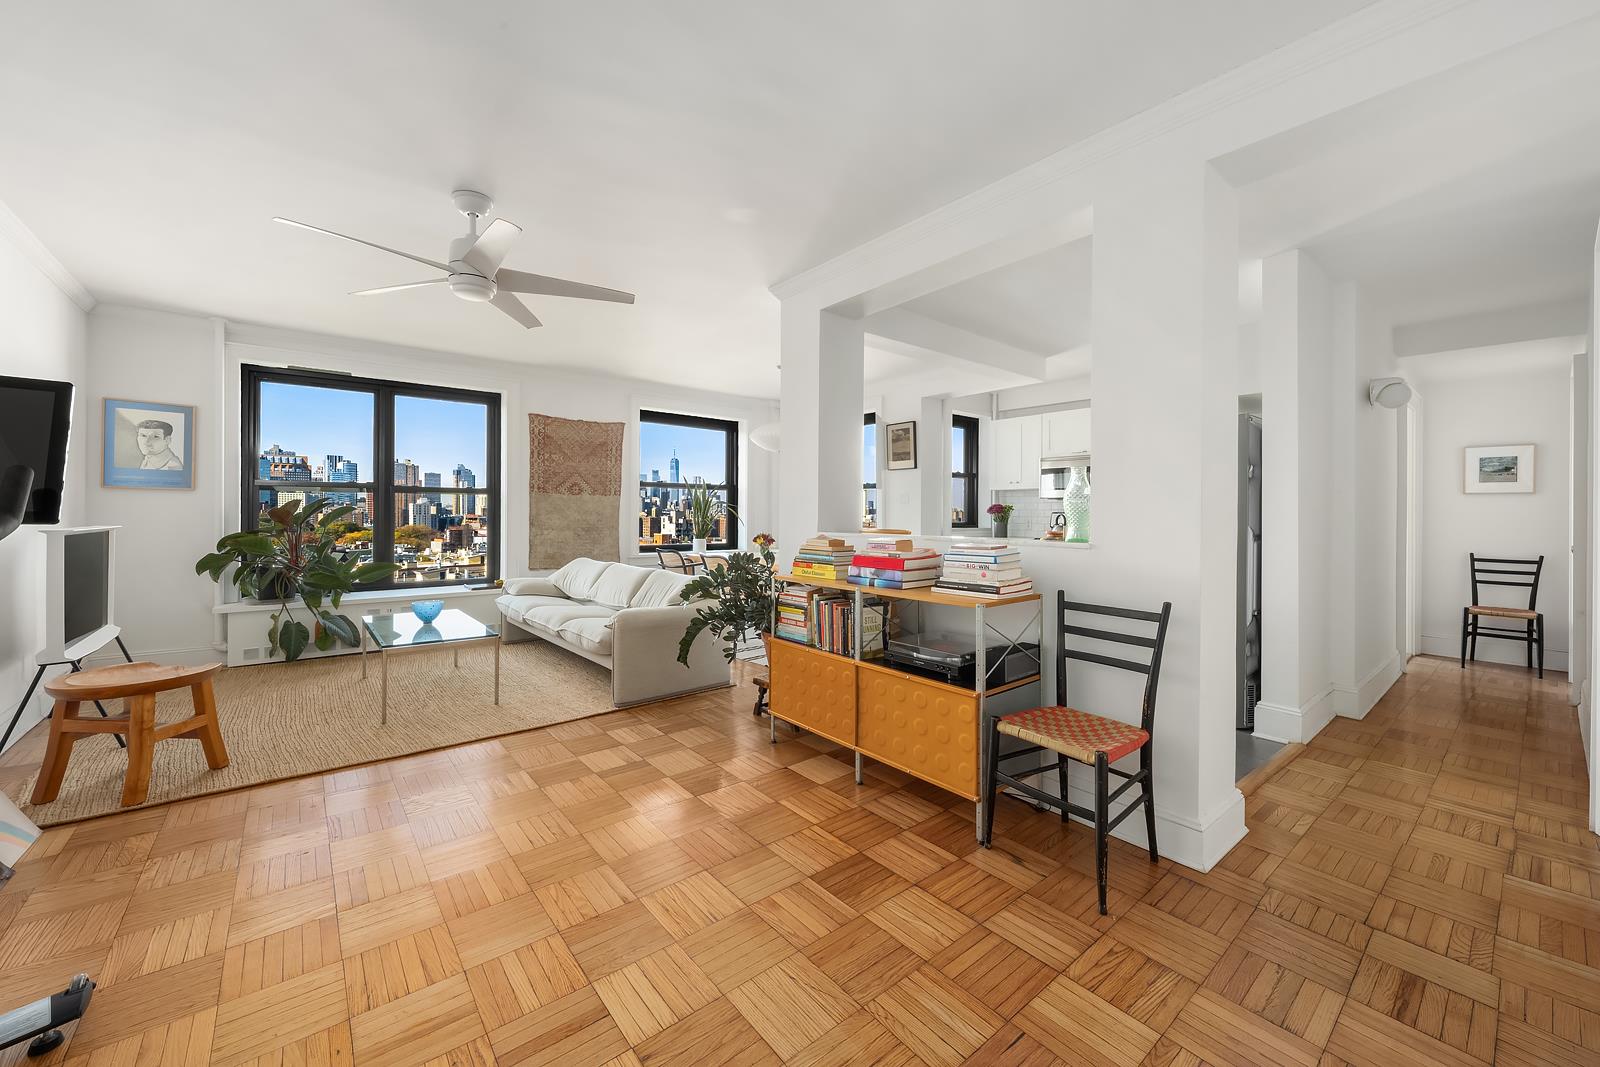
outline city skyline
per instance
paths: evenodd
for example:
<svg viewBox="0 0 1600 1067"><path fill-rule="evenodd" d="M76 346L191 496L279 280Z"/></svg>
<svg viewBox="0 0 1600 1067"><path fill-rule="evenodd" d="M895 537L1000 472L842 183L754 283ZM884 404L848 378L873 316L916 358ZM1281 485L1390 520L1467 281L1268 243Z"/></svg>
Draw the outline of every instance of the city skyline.
<svg viewBox="0 0 1600 1067"><path fill-rule="evenodd" d="M310 459L312 468L324 462L327 455L335 455L355 463L361 472L373 471L373 405L369 394L338 389L279 382L262 382L257 441L285 446L288 441L298 442L291 450ZM487 470L486 409L480 404L401 395L395 399L395 458L408 458L424 470L448 475L458 463L480 474ZM300 442L313 442L308 449Z"/></svg>

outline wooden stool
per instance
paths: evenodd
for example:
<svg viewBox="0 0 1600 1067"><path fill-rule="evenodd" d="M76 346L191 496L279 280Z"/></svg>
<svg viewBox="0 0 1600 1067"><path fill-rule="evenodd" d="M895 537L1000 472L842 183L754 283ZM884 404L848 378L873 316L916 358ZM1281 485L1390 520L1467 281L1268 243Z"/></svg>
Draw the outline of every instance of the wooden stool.
<svg viewBox="0 0 1600 1067"><path fill-rule="evenodd" d="M55 700L47 746L32 798L33 805L48 803L57 798L74 742L83 734L122 733L127 738L128 765L121 802L124 807L145 802L151 774L154 742L171 738L196 737L201 741L209 767L216 770L228 766L228 757L218 726L212 678L223 666L219 663L190 667L137 662L96 668L61 676L44 687ZM191 687L195 716L178 722L157 727L155 720L156 693L186 687ZM123 698L125 714L106 718L79 717L81 703Z"/></svg>
<svg viewBox="0 0 1600 1067"><path fill-rule="evenodd" d="M753 709L753 715L758 718L767 711L768 701L768 693L770 685L769 675L760 675L753 679L753 683L757 690L757 695Z"/></svg>

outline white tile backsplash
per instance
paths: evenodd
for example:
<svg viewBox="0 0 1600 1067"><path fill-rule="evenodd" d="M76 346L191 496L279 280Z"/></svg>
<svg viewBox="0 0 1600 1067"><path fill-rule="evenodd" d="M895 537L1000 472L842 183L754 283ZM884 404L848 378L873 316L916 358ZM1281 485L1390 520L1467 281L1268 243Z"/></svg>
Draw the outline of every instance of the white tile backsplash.
<svg viewBox="0 0 1600 1067"><path fill-rule="evenodd" d="M1036 490L1005 490L991 492L992 502L1013 505L1014 509L1008 528L1008 538L1039 538L1049 529L1049 521L1052 514L1061 510L1060 500L1041 498Z"/></svg>

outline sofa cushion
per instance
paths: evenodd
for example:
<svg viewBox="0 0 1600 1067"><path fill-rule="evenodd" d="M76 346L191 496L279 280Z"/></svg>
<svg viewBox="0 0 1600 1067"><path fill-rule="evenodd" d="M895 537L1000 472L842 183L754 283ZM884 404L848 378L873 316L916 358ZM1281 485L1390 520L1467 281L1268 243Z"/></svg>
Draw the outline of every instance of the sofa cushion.
<svg viewBox="0 0 1600 1067"><path fill-rule="evenodd" d="M613 563L581 557L571 561L550 575L549 580L572 600L591 600L596 586L606 570L617 565Z"/></svg>
<svg viewBox="0 0 1600 1067"><path fill-rule="evenodd" d="M653 607L674 606L681 603L679 594L683 587L693 580L691 576L664 570L648 571L647 576L629 602L628 607Z"/></svg>
<svg viewBox="0 0 1600 1067"><path fill-rule="evenodd" d="M613 644L613 633L609 626L610 619L586 617L571 620L561 625L557 632L560 639L591 654L607 656L611 655Z"/></svg>
<svg viewBox="0 0 1600 1067"><path fill-rule="evenodd" d="M521 620L527 611L533 607L571 604L565 597L544 595L504 595L496 599L496 604L503 615L514 620Z"/></svg>
<svg viewBox="0 0 1600 1067"><path fill-rule="evenodd" d="M611 566L600 577L588 599L596 603L618 609L629 606L632 597L651 574L647 569L619 563Z"/></svg>
<svg viewBox="0 0 1600 1067"><path fill-rule="evenodd" d="M577 619L595 619L601 625L607 624L614 614L614 610L598 605L591 605L564 602L556 604L533 606L522 615L522 623L540 629L552 634L559 634L562 626Z"/></svg>

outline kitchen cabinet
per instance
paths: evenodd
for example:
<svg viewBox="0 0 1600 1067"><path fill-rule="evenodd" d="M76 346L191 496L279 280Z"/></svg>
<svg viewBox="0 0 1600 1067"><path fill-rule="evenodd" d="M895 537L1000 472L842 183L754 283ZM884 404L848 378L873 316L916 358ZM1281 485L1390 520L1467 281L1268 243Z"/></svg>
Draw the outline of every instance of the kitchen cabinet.
<svg viewBox="0 0 1600 1067"><path fill-rule="evenodd" d="M1040 415L1015 418L999 419L992 422L990 446L992 453L991 488L995 490L1011 490L1036 488L1038 483L1041 449L1042 424Z"/></svg>
<svg viewBox="0 0 1600 1067"><path fill-rule="evenodd" d="M1090 408L1078 408L1062 411L1050 412L1040 417L1042 421L1042 455L1046 457L1058 457L1089 453L1091 449L1090 436Z"/></svg>

